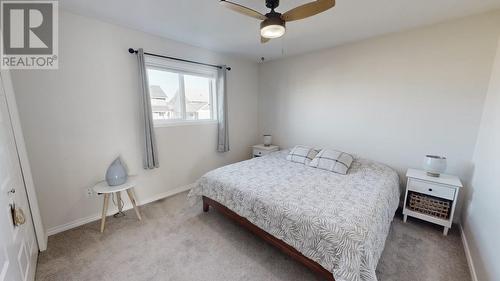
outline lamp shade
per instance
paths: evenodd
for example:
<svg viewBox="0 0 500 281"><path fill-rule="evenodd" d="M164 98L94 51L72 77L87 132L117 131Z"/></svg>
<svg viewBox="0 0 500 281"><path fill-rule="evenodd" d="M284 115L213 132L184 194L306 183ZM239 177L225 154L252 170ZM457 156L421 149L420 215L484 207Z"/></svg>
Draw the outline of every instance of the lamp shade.
<svg viewBox="0 0 500 281"><path fill-rule="evenodd" d="M446 157L433 155L427 155L424 159L423 167L425 171L426 171L428 176L437 177L441 174L445 172L447 167L447 161Z"/></svg>
<svg viewBox="0 0 500 281"><path fill-rule="evenodd" d="M265 146L270 146L272 143L272 136L270 135L263 135L263 141Z"/></svg>

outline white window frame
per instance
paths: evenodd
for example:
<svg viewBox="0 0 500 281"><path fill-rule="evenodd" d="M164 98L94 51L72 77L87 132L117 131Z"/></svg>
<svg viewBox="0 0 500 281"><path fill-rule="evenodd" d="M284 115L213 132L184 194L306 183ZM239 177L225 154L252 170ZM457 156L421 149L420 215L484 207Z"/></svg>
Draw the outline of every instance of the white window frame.
<svg viewBox="0 0 500 281"><path fill-rule="evenodd" d="M145 56L146 69L154 69L162 71L167 71L179 73L179 92L183 94L180 95L181 109L181 119L159 120L153 120L154 127L164 127L179 126L192 125L213 124L217 124L217 99L216 82L218 73L215 68L201 65L197 65L189 63L179 62L172 60L154 57L152 56ZM211 109L211 119L197 120L186 120L186 110L185 95L183 75L192 75L204 77L212 79L210 90L209 100Z"/></svg>

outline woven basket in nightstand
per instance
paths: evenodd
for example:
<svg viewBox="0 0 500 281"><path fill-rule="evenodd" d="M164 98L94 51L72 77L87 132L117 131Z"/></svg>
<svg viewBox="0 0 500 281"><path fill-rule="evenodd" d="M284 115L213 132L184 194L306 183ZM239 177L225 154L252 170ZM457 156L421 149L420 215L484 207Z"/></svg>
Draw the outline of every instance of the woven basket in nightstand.
<svg viewBox="0 0 500 281"><path fill-rule="evenodd" d="M449 201L434 197L419 193L415 192L411 192L409 201L408 206L409 209L414 211L436 217L442 219L448 219L450 214L450 203Z"/></svg>

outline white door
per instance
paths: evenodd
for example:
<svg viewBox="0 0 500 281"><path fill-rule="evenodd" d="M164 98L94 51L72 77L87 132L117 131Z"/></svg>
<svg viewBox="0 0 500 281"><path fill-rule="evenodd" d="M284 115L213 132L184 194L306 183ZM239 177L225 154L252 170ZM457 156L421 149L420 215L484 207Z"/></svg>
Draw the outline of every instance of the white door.
<svg viewBox="0 0 500 281"><path fill-rule="evenodd" d="M35 271L38 254L38 246L35 237L34 228L30 211L29 206L14 138L2 79L0 79L0 281L29 281L34 280ZM18 226L14 226L11 213L11 205L14 204L24 212L25 216L25 223Z"/></svg>

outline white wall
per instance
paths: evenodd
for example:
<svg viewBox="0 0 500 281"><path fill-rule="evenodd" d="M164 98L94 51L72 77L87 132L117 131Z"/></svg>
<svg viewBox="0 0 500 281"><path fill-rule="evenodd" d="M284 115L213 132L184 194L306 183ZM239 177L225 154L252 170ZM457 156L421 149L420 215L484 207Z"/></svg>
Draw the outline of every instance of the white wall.
<svg viewBox="0 0 500 281"><path fill-rule="evenodd" d="M497 53L482 117L480 130L473 158L474 172L470 191L467 196L463 218L463 226L473 261L478 280L485 281L500 280L500 244L499 240L500 230L500 183L499 179L500 163L500 40Z"/></svg>
<svg viewBox="0 0 500 281"><path fill-rule="evenodd" d="M260 84L259 115L260 133L271 133L276 143L285 147L301 144L335 148L388 164L399 171L402 180L407 167L420 168L425 154L446 155L449 160L448 172L466 179L470 177L471 161L479 125L500 26L500 12L495 12L413 30L379 37L318 52L265 63L260 66L259 79Z"/></svg>
<svg viewBox="0 0 500 281"><path fill-rule="evenodd" d="M256 64L146 34L62 11L60 19L60 62L58 71L13 71L13 78L20 114L44 223L49 231L62 230L58 226L68 227L96 217L101 210L102 198L86 199L86 188L103 179L107 167L116 156L121 155L128 166L130 174L138 174L140 183L136 190L138 200L143 202L174 191L178 188L192 183L205 172L225 164L242 160L250 156L249 146L257 142L257 128L258 68ZM142 155L140 115L140 100L138 90L138 78L136 57L127 52L128 47L142 47L147 51L217 64L229 64L232 68L228 80L231 152L224 154L216 153L216 124L204 125L157 128L156 132L160 159L160 168L152 171L142 170Z"/></svg>

